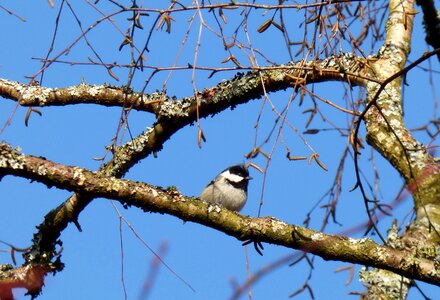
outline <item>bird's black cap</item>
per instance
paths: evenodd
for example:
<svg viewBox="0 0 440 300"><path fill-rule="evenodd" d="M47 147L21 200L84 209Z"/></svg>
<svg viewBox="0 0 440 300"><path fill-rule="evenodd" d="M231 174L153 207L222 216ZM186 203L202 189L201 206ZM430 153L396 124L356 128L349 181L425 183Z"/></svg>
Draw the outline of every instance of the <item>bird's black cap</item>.
<svg viewBox="0 0 440 300"><path fill-rule="evenodd" d="M252 179L249 176L249 172L247 168L243 164L240 164L229 167L222 172L229 170L229 171L231 174L235 174L243 177L248 179Z"/></svg>

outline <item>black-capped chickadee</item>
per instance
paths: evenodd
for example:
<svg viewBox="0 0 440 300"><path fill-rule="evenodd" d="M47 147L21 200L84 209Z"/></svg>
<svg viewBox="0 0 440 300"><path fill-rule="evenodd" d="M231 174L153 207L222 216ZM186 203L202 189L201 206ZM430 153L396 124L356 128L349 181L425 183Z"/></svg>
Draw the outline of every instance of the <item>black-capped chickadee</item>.
<svg viewBox="0 0 440 300"><path fill-rule="evenodd" d="M245 165L241 164L239 165L235 165L228 168L223 171L212 181L207 185L200 195L200 199L205 202L218 205L233 211L240 211L246 203L247 197L247 189L249 180L253 178L249 176L248 170Z"/></svg>

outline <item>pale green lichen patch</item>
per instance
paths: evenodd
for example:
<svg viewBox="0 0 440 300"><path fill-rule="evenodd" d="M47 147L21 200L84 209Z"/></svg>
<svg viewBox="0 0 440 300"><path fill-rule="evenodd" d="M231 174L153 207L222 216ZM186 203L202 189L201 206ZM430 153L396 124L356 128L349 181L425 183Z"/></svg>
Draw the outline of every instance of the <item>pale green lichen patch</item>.
<svg viewBox="0 0 440 300"><path fill-rule="evenodd" d="M176 100L168 99L164 101L161 105L159 113L160 118L161 117L169 118L176 117L187 117L189 114L190 109L192 104L191 99L192 98L184 98L181 100Z"/></svg>
<svg viewBox="0 0 440 300"><path fill-rule="evenodd" d="M422 146L422 145L415 141L412 145L408 145L407 148L411 151L407 151L407 154L410 162L413 167L418 170L423 170L427 165L427 159L428 154Z"/></svg>
<svg viewBox="0 0 440 300"><path fill-rule="evenodd" d="M400 131L398 132L402 132L399 130L401 128L402 124L398 119L392 119L388 121L390 122L389 123L392 128L397 128L395 129Z"/></svg>
<svg viewBox="0 0 440 300"><path fill-rule="evenodd" d="M437 270L440 270L440 248L438 245L436 248L436 255L434 259L435 266Z"/></svg>
<svg viewBox="0 0 440 300"><path fill-rule="evenodd" d="M110 180L108 181L107 190L109 191L118 193L119 191L124 190L127 188L127 183L123 181L119 180ZM134 190L135 189L131 189L130 191L133 195ZM136 191L135 193L137 193Z"/></svg>
<svg viewBox="0 0 440 300"><path fill-rule="evenodd" d="M377 291L370 291L369 296L373 293L377 295L387 295L387 299L405 299L408 292L408 288L411 282L408 278L403 277L400 275L385 270L379 269L373 269L367 270L364 266L359 272L359 278L360 282L364 282L369 284Z"/></svg>
<svg viewBox="0 0 440 300"><path fill-rule="evenodd" d="M405 60L406 58L402 51L404 48L403 49L403 44L397 45L389 43L385 43L378 51L378 55L382 60L386 60L386 64L380 65L386 69L386 73L391 74L395 73L391 70L396 69L400 69L401 65ZM385 74L383 69L380 73Z"/></svg>
<svg viewBox="0 0 440 300"><path fill-rule="evenodd" d="M356 239L352 238L348 238L348 242L353 245L358 245L366 243L371 243L372 241L371 239L367 238Z"/></svg>
<svg viewBox="0 0 440 300"><path fill-rule="evenodd" d="M412 269L416 270L418 269L421 262L421 259L415 255L407 255L401 263L402 263L402 267L406 269Z"/></svg>
<svg viewBox="0 0 440 300"><path fill-rule="evenodd" d="M145 152L148 147L149 136L153 133L154 129L152 128L147 128L144 132L137 137L126 143L125 145L116 147L114 150L115 156L113 160L112 164L107 164L104 173L105 176L114 176L117 174L127 166L133 158L133 155Z"/></svg>
<svg viewBox="0 0 440 300"><path fill-rule="evenodd" d="M40 86L26 85L18 85L17 88L18 92L20 93L21 97L20 101L36 103L40 103L38 104L43 107L49 97L53 90L52 88L44 88Z"/></svg>
<svg viewBox="0 0 440 300"><path fill-rule="evenodd" d="M429 244L426 245L420 244L418 248L416 250L418 255L424 258L431 259L435 259L440 256L439 252L439 249L437 245Z"/></svg>
<svg viewBox="0 0 440 300"><path fill-rule="evenodd" d="M86 177L84 174L83 169L75 167L74 170L73 177L78 185L83 185L87 178Z"/></svg>
<svg viewBox="0 0 440 300"><path fill-rule="evenodd" d="M149 192L151 195L151 196L155 198L159 196L159 193L154 189L150 189Z"/></svg>
<svg viewBox="0 0 440 300"><path fill-rule="evenodd" d="M90 96L95 97L101 93L102 91L106 89L106 87L101 85L92 85L81 83L80 85L68 87L66 90L67 94L74 97L80 97L86 94Z"/></svg>
<svg viewBox="0 0 440 300"><path fill-rule="evenodd" d="M48 170L46 166L42 165L39 165L37 168L37 174L41 176L46 176L48 174Z"/></svg>
<svg viewBox="0 0 440 300"><path fill-rule="evenodd" d="M255 91L256 95L254 96L259 96L261 83L261 79L257 72L248 72L247 74L239 73L232 79L223 81L217 86L216 92L211 99L212 103L225 102L229 102L235 99L248 99L253 95L252 91Z"/></svg>
<svg viewBox="0 0 440 300"><path fill-rule="evenodd" d="M150 134L154 131L154 128L147 128L142 134L137 137L126 144L126 148L127 148L132 152L137 152L144 151L145 147L148 143Z"/></svg>
<svg viewBox="0 0 440 300"><path fill-rule="evenodd" d="M310 237L311 240L314 241L320 241L325 239L325 237L323 233L317 232L315 233L313 233Z"/></svg>
<svg viewBox="0 0 440 300"><path fill-rule="evenodd" d="M384 133L379 131L378 133L377 131L376 138L377 139L379 143L383 143L388 139L388 135L387 135Z"/></svg>
<svg viewBox="0 0 440 300"><path fill-rule="evenodd" d="M285 229L288 225L288 224L275 218L271 217L270 218L270 227L275 231L280 231Z"/></svg>
<svg viewBox="0 0 440 300"><path fill-rule="evenodd" d="M391 227L387 232L387 246L391 247L395 249L403 249L403 244L399 236L399 229L398 227L394 222Z"/></svg>
<svg viewBox="0 0 440 300"><path fill-rule="evenodd" d="M438 203L433 202L435 203L425 203L417 209L417 214L418 218L416 224L415 222L415 226L422 226L426 228L429 228L434 227L433 233L435 233L440 232L440 208L438 204Z"/></svg>
<svg viewBox="0 0 440 300"><path fill-rule="evenodd" d="M18 154L15 152L22 150L19 148L13 149L9 145L5 143L1 143L0 146L0 168L11 168L16 170L21 169L23 169L25 165L25 156L23 155Z"/></svg>

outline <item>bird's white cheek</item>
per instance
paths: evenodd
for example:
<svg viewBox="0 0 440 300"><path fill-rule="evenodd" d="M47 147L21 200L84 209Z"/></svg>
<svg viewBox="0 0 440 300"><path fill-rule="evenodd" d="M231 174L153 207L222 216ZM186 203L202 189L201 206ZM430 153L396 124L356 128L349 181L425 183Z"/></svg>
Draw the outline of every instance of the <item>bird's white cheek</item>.
<svg viewBox="0 0 440 300"><path fill-rule="evenodd" d="M229 171L225 171L225 172L221 174L224 178L232 182L241 182L244 178L242 176L230 173Z"/></svg>

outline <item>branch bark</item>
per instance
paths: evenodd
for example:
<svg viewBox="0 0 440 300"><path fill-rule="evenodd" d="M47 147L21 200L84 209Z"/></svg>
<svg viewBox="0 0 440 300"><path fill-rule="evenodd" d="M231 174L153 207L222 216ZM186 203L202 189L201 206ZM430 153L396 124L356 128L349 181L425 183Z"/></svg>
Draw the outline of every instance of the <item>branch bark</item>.
<svg viewBox="0 0 440 300"><path fill-rule="evenodd" d="M142 183L105 176L82 168L66 166L52 162L42 158L21 154L5 143L0 143L0 172L1 176L10 175L23 177L43 183L50 187L54 186L94 197L100 197L117 200L126 205L137 207L147 212L165 213L175 216L185 221L190 221L205 225L241 240L251 240L264 242L301 250L315 254L326 260L335 260L354 263L386 269L407 277L424 281L440 286L440 276L435 261L420 257L409 251L401 251L388 247L381 246L369 239L353 239L341 236L326 234L303 227L288 224L271 217L253 218L241 215L237 213L209 205L195 198L184 196L173 188L166 189Z"/></svg>
<svg viewBox="0 0 440 300"><path fill-rule="evenodd" d="M421 143L417 141L404 124L402 101L402 77L398 77L389 83L384 88L378 84L371 82L366 85L367 95L367 110L364 119L367 131L367 141L401 174L413 196L416 213L416 219L395 245L400 248L406 248L430 255L436 254L436 247L440 240L440 166ZM397 74L405 67L407 56L409 54L414 17L414 1L407 1L393 0L388 3L390 12L387 22L387 29L386 41L379 51L376 60L371 62L371 73L383 82ZM362 272L362 280L369 283L368 293L371 298L379 297L386 295L387 299L405 299L411 282L392 273L379 270Z"/></svg>
<svg viewBox="0 0 440 300"><path fill-rule="evenodd" d="M36 84L25 84L0 78L0 96L17 101L21 106L61 106L77 104L96 104L109 107L113 106L127 108L154 113L158 119L175 117L184 118L190 117L191 121L196 121L195 112L198 108L202 117L215 114L229 107L244 103L259 98L264 95L264 90L268 93L312 83L335 80L349 82L353 85L363 85L366 81L379 82L373 77L365 77L368 61L364 58L355 56L350 53L338 56L335 55L325 59L319 60L293 62L283 65L259 68L244 74L239 72L233 79L223 81L216 86L202 91L195 97L189 97L177 100L159 92L148 94L136 93L124 86L96 85L82 84L65 88L52 88L40 86Z"/></svg>

